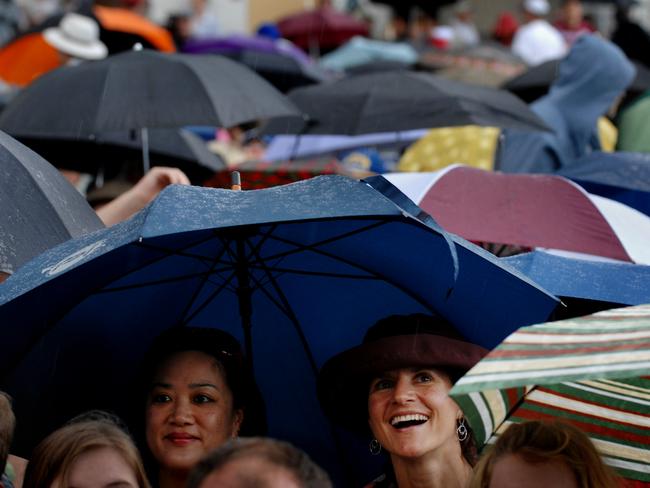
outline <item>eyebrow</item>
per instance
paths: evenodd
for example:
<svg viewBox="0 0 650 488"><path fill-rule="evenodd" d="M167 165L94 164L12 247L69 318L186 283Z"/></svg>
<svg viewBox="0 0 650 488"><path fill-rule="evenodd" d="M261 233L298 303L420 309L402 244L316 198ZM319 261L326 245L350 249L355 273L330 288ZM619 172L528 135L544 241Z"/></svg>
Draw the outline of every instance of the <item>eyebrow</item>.
<svg viewBox="0 0 650 488"><path fill-rule="evenodd" d="M198 383L192 383L188 385L191 389L206 387L212 388L218 391L220 391L219 387L213 383L205 382L200 382ZM156 382L151 385L151 389L155 388L172 389L172 384L161 382Z"/></svg>

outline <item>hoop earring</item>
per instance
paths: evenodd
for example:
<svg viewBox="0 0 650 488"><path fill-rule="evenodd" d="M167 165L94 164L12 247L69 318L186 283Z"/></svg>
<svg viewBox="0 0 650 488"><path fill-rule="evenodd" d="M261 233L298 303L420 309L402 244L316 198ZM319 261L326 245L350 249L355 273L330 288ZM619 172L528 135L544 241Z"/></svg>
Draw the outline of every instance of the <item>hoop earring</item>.
<svg viewBox="0 0 650 488"><path fill-rule="evenodd" d="M456 430L458 439L461 442L463 442L468 438L469 434L467 427L465 424L465 420L463 416L457 421L458 425Z"/></svg>
<svg viewBox="0 0 650 488"><path fill-rule="evenodd" d="M381 445L377 439L372 439L369 444L369 450L372 455L376 456L380 454L382 449Z"/></svg>

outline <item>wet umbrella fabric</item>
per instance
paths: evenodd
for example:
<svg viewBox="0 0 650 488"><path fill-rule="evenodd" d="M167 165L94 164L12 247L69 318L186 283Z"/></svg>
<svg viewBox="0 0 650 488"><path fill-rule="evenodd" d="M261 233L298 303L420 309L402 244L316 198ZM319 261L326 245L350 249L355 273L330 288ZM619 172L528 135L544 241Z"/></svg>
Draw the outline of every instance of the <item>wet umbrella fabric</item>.
<svg viewBox="0 0 650 488"><path fill-rule="evenodd" d="M611 310L579 318L524 327L511 335L455 384L450 394L460 406L474 431L479 447L491 442L506 429L509 423L537 419L559 418L574 424L587 433L604 457L604 461L619 471L622 476L642 484L650 482L650 378L648 372L650 365L650 304Z"/></svg>
<svg viewBox="0 0 650 488"><path fill-rule="evenodd" d="M38 254L71 238L80 236L104 227L95 213L78 191L51 165L37 154L6 134L0 131L0 162L2 178L0 178L0 265L0 272L13 273L23 264Z"/></svg>
<svg viewBox="0 0 650 488"><path fill-rule="evenodd" d="M567 166L556 173L574 181L591 193L615 200L650 216L650 154L623 152L608 153L597 151L579 159L574 164Z"/></svg>
<svg viewBox="0 0 650 488"><path fill-rule="evenodd" d="M217 54L222 55L241 63L257 73L282 92L287 92L297 87L315 84L325 81L331 78L329 74L315 65L311 59L290 43L285 40L286 45L280 40L276 41L262 38L248 38L241 36L234 36L230 38L192 41L185 44L183 50L188 53ZM295 51L301 52L302 56L298 55Z"/></svg>
<svg viewBox="0 0 650 488"><path fill-rule="evenodd" d="M483 125L534 130L547 130L547 126L520 100L507 92L485 87L460 83L425 73L394 71L349 77L332 83L300 88L290 92L289 97L309 118L309 124L298 124L292 127L280 120L269 125L264 131L269 134L289 133L354 135L462 125Z"/></svg>
<svg viewBox="0 0 650 488"><path fill-rule="evenodd" d="M325 7L303 12L278 20L278 26L283 38L289 39L305 51L316 49L320 51L336 48L355 36L368 36L368 25L348 15L341 13L330 7Z"/></svg>
<svg viewBox="0 0 650 488"><path fill-rule="evenodd" d="M650 303L650 266L637 265L628 263L603 262L565 257L541 251L536 251L502 259L503 263L513 267L561 299L567 298L575 298L628 306Z"/></svg>
<svg viewBox="0 0 650 488"><path fill-rule="evenodd" d="M58 69L38 79L18 95L4 110L0 119L0 127L8 133L33 136L54 134L73 137L91 136L105 132L145 128L166 127L175 128L190 124L228 127L269 117L296 115L298 110L283 95L256 74L244 66L221 56L173 54L144 50L119 54L100 61ZM70 114L62 118L61 113Z"/></svg>
<svg viewBox="0 0 650 488"><path fill-rule="evenodd" d="M531 103L536 100L547 94L552 83L557 77L561 60L551 60L533 67L522 73L508 80L500 87L516 95L526 102ZM650 88L650 69L639 63L634 63L636 71L636 76L627 90L628 94L632 97L638 96Z"/></svg>
<svg viewBox="0 0 650 488"><path fill-rule="evenodd" d="M615 201L587 193L577 185L564 178L552 175L504 174L458 165L434 173L393 173L385 176L433 217L443 228L474 242L514 245L529 248L543 248L558 249L642 264L650 264L650 255L647 243L650 238L650 219L633 209Z"/></svg>
<svg viewBox="0 0 650 488"><path fill-rule="evenodd" d="M18 412L31 428L18 433L17 442L25 450L43 430L63 421L67 415L93 406L124 411L130 399L111 393L122 390L154 335L169 327L193 325L220 327L234 334L251 354L257 378L267 403L269 434L297 443L333 472L341 474L330 432L318 406L315 390L315 370L334 354L360 341L365 331L376 319L394 313L437 311L453 321L465 336L482 344L494 345L520 324L544 320L558 302L552 296L499 265L496 259L458 238L442 233L434 223L425 224L362 182L338 176L324 176L280 187L250 192L174 186L164 190L151 205L129 221L58 247L34 260L5 282L0 292L0 328L6 352L0 356L0 387L12 394ZM39 406L48 402L47 417Z"/></svg>
<svg viewBox="0 0 650 488"><path fill-rule="evenodd" d="M136 131L124 131L100 134L92 139L82 138L58 137L54 135L50 137L17 137L23 143L40 154L57 167L92 174L102 174L104 178L109 179L125 170L124 166L141 164L142 142L140 133ZM209 151L205 143L200 137L185 129L150 129L148 133L151 166L164 166L179 167L194 184L200 184L211 176L214 172L223 170L226 166L225 162L217 155Z"/></svg>

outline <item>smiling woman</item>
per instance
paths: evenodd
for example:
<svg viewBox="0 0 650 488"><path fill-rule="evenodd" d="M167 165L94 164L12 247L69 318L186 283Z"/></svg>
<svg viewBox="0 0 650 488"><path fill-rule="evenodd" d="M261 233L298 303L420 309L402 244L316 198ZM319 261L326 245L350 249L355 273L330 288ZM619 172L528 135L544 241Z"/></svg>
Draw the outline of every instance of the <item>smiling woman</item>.
<svg viewBox="0 0 650 488"><path fill-rule="evenodd" d="M155 466L151 477L157 477L159 488L184 487L191 469L208 453L239 434L246 426L247 410L254 407L260 411L250 417L257 423L248 433L259 433L264 427L261 399L237 341L225 332L215 329L181 327L168 330L157 338L146 357L144 371L146 386L145 436L147 445Z"/></svg>
<svg viewBox="0 0 650 488"><path fill-rule="evenodd" d="M463 487L469 485L476 456L471 430L458 406L448 395L453 383L487 353L485 349L465 341L451 325L439 317L419 315L391 316L379 321L369 329L361 345L346 351L331 359L321 369L319 380L319 397L326 414L335 422L357 433L373 434L369 447L371 454L378 454L383 449L390 455L393 472L383 476L369 486L406 487L418 482L418 486Z"/></svg>

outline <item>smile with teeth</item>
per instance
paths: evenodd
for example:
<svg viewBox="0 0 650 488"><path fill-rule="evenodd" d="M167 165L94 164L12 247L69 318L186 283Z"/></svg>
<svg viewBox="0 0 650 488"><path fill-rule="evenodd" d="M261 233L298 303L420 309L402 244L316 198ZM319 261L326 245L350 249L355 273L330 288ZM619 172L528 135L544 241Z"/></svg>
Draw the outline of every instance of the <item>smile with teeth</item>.
<svg viewBox="0 0 650 488"><path fill-rule="evenodd" d="M429 420L428 416L421 414L408 414L406 415L399 415L391 418L390 421L391 426L398 428L404 428L423 424Z"/></svg>

